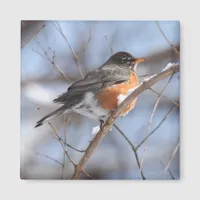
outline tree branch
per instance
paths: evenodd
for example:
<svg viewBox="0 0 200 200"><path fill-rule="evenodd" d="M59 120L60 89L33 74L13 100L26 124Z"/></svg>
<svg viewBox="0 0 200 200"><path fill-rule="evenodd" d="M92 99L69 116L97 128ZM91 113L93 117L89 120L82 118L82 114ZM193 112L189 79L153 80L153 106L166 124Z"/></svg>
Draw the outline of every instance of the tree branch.
<svg viewBox="0 0 200 200"><path fill-rule="evenodd" d="M72 179L79 179L80 177L81 172L83 171L84 167L94 151L99 144L100 142L111 128L115 120L132 101L140 94L145 90L149 88L153 85L167 77L175 73L180 71L180 67L179 64L176 64L172 63L174 64L169 64L164 68L162 72L149 78L149 79L144 81L127 97L118 107L109 117L101 129L95 136L81 159L79 163L75 168L75 171L72 177Z"/></svg>
<svg viewBox="0 0 200 200"><path fill-rule="evenodd" d="M64 115L64 121L65 131L69 125L71 118L71 117L70 115L68 119L66 119L66 115L64 113L63 117ZM63 164L62 175L62 179L64 179L65 165L66 162L65 161L66 155L64 151L63 152ZM65 144L67 140L66 136L67 132L67 131L64 133L64 140L62 140Z"/></svg>
<svg viewBox="0 0 200 200"><path fill-rule="evenodd" d="M44 52L45 56L43 55L37 51L33 49L34 52L38 54L42 57L45 58L46 55L46 57L47 59L50 64L52 64L53 68L58 72L69 82L71 82L71 81L62 71L57 65L55 62L55 52L53 52L53 55L52 60L46 51L45 50L43 46L38 42L37 43L43 51Z"/></svg>
<svg viewBox="0 0 200 200"><path fill-rule="evenodd" d="M130 141L127 137L123 132L123 131L120 130L118 126L114 123L113 125L125 139L129 144L131 147L134 153L138 167L140 171L142 179L145 180L146 179L143 172L142 167L140 163L138 154L137 153L137 149L135 147Z"/></svg>
<svg viewBox="0 0 200 200"><path fill-rule="evenodd" d="M132 148L133 148L137 151L142 144L154 133L156 132L156 131L163 123L167 118L177 107L177 106L173 107L172 107L163 118L160 122L147 136L135 147L132 143L127 137L125 134L121 134L125 139L131 147Z"/></svg>
<svg viewBox="0 0 200 200"><path fill-rule="evenodd" d="M172 79L174 74L171 75L171 76L164 87L163 88L158 97L155 104L151 115L149 120L148 125L147 135L149 135L151 128L153 119L159 103L161 98L161 96L168 85ZM145 144L143 155L140 162L141 168L143 165L144 159L147 148L147 141L146 139Z"/></svg>
<svg viewBox="0 0 200 200"><path fill-rule="evenodd" d="M168 101L172 101L171 102L179 107L180 106L179 103L178 103L175 101L171 99L170 99L167 97L163 95L151 88L149 88L151 91L160 96L163 98L167 99Z"/></svg>
<svg viewBox="0 0 200 200"><path fill-rule="evenodd" d="M151 136L162 124L167 118L177 107L177 106L173 107L172 107L163 118L160 122L147 136L136 146L136 150Z"/></svg>
<svg viewBox="0 0 200 200"><path fill-rule="evenodd" d="M113 55L114 51L110 42L109 41L109 40L106 34L104 36L107 41L110 48L111 55Z"/></svg>
<svg viewBox="0 0 200 200"><path fill-rule="evenodd" d="M175 52L176 54L180 55L180 53L176 48L169 40L161 28L157 20L156 22L157 26L159 30L163 36L170 46Z"/></svg>
<svg viewBox="0 0 200 200"><path fill-rule="evenodd" d="M36 31L23 45L22 43L21 49L27 44L31 41L30 40L34 38L41 30L45 28L45 24L43 24L43 26L39 28L40 29Z"/></svg>
<svg viewBox="0 0 200 200"><path fill-rule="evenodd" d="M83 174L91 179L95 179L95 178L87 173L88 172L82 171Z"/></svg>
<svg viewBox="0 0 200 200"><path fill-rule="evenodd" d="M81 76L83 78L84 76L79 63L78 58L78 57L75 53L69 42L67 38L64 34L58 22L57 21L53 22L55 21L52 22L57 31L59 32L66 42L73 56L78 69Z"/></svg>
<svg viewBox="0 0 200 200"><path fill-rule="evenodd" d="M173 159L177 152L179 148L180 144L180 138L179 138L177 143L172 153L172 155L171 155L169 160L165 168L165 170L166 172L169 168Z"/></svg>
<svg viewBox="0 0 200 200"><path fill-rule="evenodd" d="M74 167L76 167L76 165L69 155L68 152L65 147L59 134L57 129L50 123L48 121L48 123L53 130L54 130L57 137L65 153L67 157Z"/></svg>
<svg viewBox="0 0 200 200"><path fill-rule="evenodd" d="M151 73L149 74L139 75L139 78L141 78L149 76L149 77L155 74L156 73Z"/></svg>
<svg viewBox="0 0 200 200"><path fill-rule="evenodd" d="M175 181L175 178L172 173L170 169L167 169L167 170L169 174L173 181L174 179ZM160 164L164 167L165 167L163 163L161 161Z"/></svg>
<svg viewBox="0 0 200 200"><path fill-rule="evenodd" d="M60 139L63 143L63 144L72 149L80 153L82 153L86 151L86 148L85 150L83 149L81 150L74 147L73 146L66 142L61 138ZM53 140L54 139L58 140L59 139L55 137L55 138L53 136Z"/></svg>
<svg viewBox="0 0 200 200"><path fill-rule="evenodd" d="M47 155L39 153L40 152L36 152L36 155L38 155L42 157L44 157L51 160L55 162L61 166L63 169L63 164L59 161Z"/></svg>

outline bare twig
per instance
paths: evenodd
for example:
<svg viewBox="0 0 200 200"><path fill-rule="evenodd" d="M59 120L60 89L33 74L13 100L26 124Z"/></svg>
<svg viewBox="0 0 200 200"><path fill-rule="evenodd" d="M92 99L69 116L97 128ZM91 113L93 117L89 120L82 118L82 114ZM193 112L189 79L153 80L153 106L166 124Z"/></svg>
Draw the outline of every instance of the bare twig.
<svg viewBox="0 0 200 200"><path fill-rule="evenodd" d="M61 139L63 143L63 144L76 151L82 153L86 151L86 149L84 150L80 150L74 147L68 143L66 142L61 138ZM52 138L57 140L59 139L57 138Z"/></svg>
<svg viewBox="0 0 200 200"><path fill-rule="evenodd" d="M162 95L160 96L170 101L176 105L179 106L179 104L175 101L171 99L170 99L162 94L161 94L153 89L151 88L148 89L155 93L159 95ZM140 78L143 77L149 76L149 77L155 74L156 73L150 73L152 74L148 74L139 76Z"/></svg>
<svg viewBox="0 0 200 200"><path fill-rule="evenodd" d="M110 42L107 36L108 35L104 35L104 36L107 41L110 48L111 54L112 56L114 52L114 51Z"/></svg>
<svg viewBox="0 0 200 200"><path fill-rule="evenodd" d="M134 148L136 152L142 144L154 133L157 131L155 130L159 130L158 129L164 122L167 118L177 107L176 105L175 107L174 107L171 109L169 111L163 118L160 122L147 136L135 147L131 141L129 140L125 134L122 133L124 132L120 132L121 134L129 144L133 150Z"/></svg>
<svg viewBox="0 0 200 200"><path fill-rule="evenodd" d="M120 131L122 130L114 123L113 125L125 139L129 144L133 150L134 152L136 150L135 146L133 144L123 132L124 131Z"/></svg>
<svg viewBox="0 0 200 200"><path fill-rule="evenodd" d="M39 55L40 56L45 60L46 59L45 55L44 55L38 51L33 48L32 47L32 51Z"/></svg>
<svg viewBox="0 0 200 200"><path fill-rule="evenodd" d="M65 141L61 138L58 131L52 124L48 122L49 126L54 130L57 137L58 138L54 138L57 139L59 141L62 147L65 154L71 163L74 167L74 169L75 169L77 165L74 162L69 155L67 150L64 145L64 143L67 144L66 142L66 138L65 137ZM55 159L47 155L43 155L43 154L38 153L36 154L44 157L45 157L54 161L60 165L62 166L62 179L64 179L64 175L65 161L65 155L63 158L63 163L62 163ZM87 176L94 179L94 178L84 171L83 170L79 173L82 173ZM69 147L77 151L81 151L77 149L68 144ZM70 117L67 122L67 125L71 119L71 117Z"/></svg>
<svg viewBox="0 0 200 200"><path fill-rule="evenodd" d="M142 167L140 163L136 148L135 147L130 141L127 137L123 132L123 130L122 132L120 128L119 130L119 127L114 123L113 125L125 139L129 144L131 147L134 153L138 167L140 171L142 179L145 180L146 179L142 170Z"/></svg>
<svg viewBox="0 0 200 200"><path fill-rule="evenodd" d="M61 162L47 155L39 153L38 151L36 154L37 155L38 155L42 157L44 157L53 161L59 164L62 168L63 170L64 168L64 163L66 162L61 163ZM82 171L83 174L88 177L92 179L96 179L95 178L87 173L88 172ZM64 180L64 176L63 175L64 175L62 170L62 180L63 178Z"/></svg>
<svg viewBox="0 0 200 200"><path fill-rule="evenodd" d="M180 53L177 49L170 41L165 34L161 28L158 21L156 21L156 24L159 30L163 36L170 46L176 53L176 54L180 55Z"/></svg>
<svg viewBox="0 0 200 200"><path fill-rule="evenodd" d="M172 153L172 155L171 155L169 160L165 168L165 170L166 172L169 168L173 159L177 152L179 148L180 144L180 137Z"/></svg>
<svg viewBox="0 0 200 200"><path fill-rule="evenodd" d="M167 169L168 172L170 176L174 181L175 179L175 178L172 173L170 169ZM164 165L161 161L160 163L164 168Z"/></svg>
<svg viewBox="0 0 200 200"><path fill-rule="evenodd" d="M56 162L62 166L62 171L61 178L64 179L64 175L65 161L65 150L64 152L64 156L63 163L62 163L59 161L47 155L42 154L38 153L36 153L36 154L47 158L52 160ZM38 104L37 108L40 112L40 107ZM56 130L55 128L54 130ZM49 124L50 126L50 123ZM52 128L52 125L51 126Z"/></svg>
<svg viewBox="0 0 200 200"><path fill-rule="evenodd" d="M155 132L162 124L167 118L177 107L177 106L173 107L167 112L169 113L166 113L166 114L160 122L147 136L136 146L136 150L150 137L154 132L155 134Z"/></svg>
<svg viewBox="0 0 200 200"><path fill-rule="evenodd" d="M64 143L65 145L74 150L81 153L85 152L87 150L80 150L74 147L67 143Z"/></svg>
<svg viewBox="0 0 200 200"><path fill-rule="evenodd" d="M64 179L65 164L65 159L66 155L64 151L63 152L63 166L62 175L62 179ZM64 124L66 128L67 128L71 119L71 116L69 116L68 120L66 120L66 116L64 113ZM67 140L66 135L66 131L64 134L64 140L62 140L65 144Z"/></svg>
<svg viewBox="0 0 200 200"><path fill-rule="evenodd" d="M107 133L111 128L115 120L133 100L134 99L141 93L145 90L149 88L156 83L173 74L177 72L179 72L180 68L179 64L170 64L170 66L168 66L160 73L141 83L118 107L109 117L101 129L95 136L81 159L78 165L76 166L75 171L72 177L72 179L79 179L81 172L82 172L85 165L100 142Z"/></svg>
<svg viewBox="0 0 200 200"><path fill-rule="evenodd" d="M65 153L69 160L72 164L75 168L76 166L76 165L69 155L68 152L65 147L59 134L57 129L55 128L54 127L51 123L48 122L48 123L53 130L54 130L57 137Z"/></svg>
<svg viewBox="0 0 200 200"><path fill-rule="evenodd" d="M53 52L53 55L52 60L46 51L45 50L43 46L38 42L37 42L40 47L43 51L48 61L52 64L53 68L63 76L67 81L71 82L71 81L62 71L57 65L55 62L55 52ZM36 51L34 52L38 53L40 56L45 57L43 55Z"/></svg>
<svg viewBox="0 0 200 200"><path fill-rule="evenodd" d="M83 174L88 177L92 179L96 179L87 173L88 172L83 171L82 172Z"/></svg>
<svg viewBox="0 0 200 200"><path fill-rule="evenodd" d="M92 37L91 36L91 29L89 29L89 35L86 45L84 45L82 53L85 52L90 42ZM77 60L79 57L81 56L77 56Z"/></svg>
<svg viewBox="0 0 200 200"><path fill-rule="evenodd" d="M167 97L163 95L151 88L148 89L155 93L159 95L162 95L160 96L166 99L179 107L180 106L179 103L178 103L175 101L171 99L170 99Z"/></svg>
<svg viewBox="0 0 200 200"><path fill-rule="evenodd" d="M170 176L174 181L175 179L170 169L167 170L170 175Z"/></svg>
<svg viewBox="0 0 200 200"><path fill-rule="evenodd" d="M67 38L64 34L58 22L57 21L53 22L55 21L52 22L57 31L59 32L66 42L73 56L78 69L81 76L83 78L84 76L79 63L77 55L76 55L71 46Z"/></svg>
<svg viewBox="0 0 200 200"><path fill-rule="evenodd" d="M57 163L63 167L63 164L57 160L47 155L42 154L38 152L36 152L36 155L40 155L39 156L47 158Z"/></svg>
<svg viewBox="0 0 200 200"><path fill-rule="evenodd" d="M22 48L27 44L31 41L30 40L34 38L41 30L45 28L45 24L44 23L42 27L40 27L29 39L20 47Z"/></svg>
<svg viewBox="0 0 200 200"><path fill-rule="evenodd" d="M172 79L174 74L171 75L171 76L164 87L163 88L158 97L155 104L151 115L149 120L148 125L147 135L149 135L152 124L153 118L157 109L159 103L161 98L161 96L164 91ZM147 151L147 141L146 139L145 144L143 155L140 162L141 168L143 165L144 160L146 149Z"/></svg>

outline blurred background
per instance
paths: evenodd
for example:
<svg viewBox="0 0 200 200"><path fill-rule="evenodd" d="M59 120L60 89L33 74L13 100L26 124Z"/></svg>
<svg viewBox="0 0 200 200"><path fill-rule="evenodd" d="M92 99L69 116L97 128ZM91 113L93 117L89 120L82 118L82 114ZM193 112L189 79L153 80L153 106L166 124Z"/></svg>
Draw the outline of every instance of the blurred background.
<svg viewBox="0 0 200 200"><path fill-rule="evenodd" d="M74 168L66 156L52 128L47 124L38 128L34 128L37 121L45 115L60 106L51 101L58 95L66 91L71 83L79 79L87 73L103 64L111 55L119 51L126 51L137 57L148 57L148 61L139 65L137 71L141 81L153 74L158 73L170 62L179 62L179 56L170 46L163 34L179 51L180 47L180 25L178 21L52 21L21 21L21 121L20 178L25 179L70 179L73 173ZM180 179L179 143L180 129L179 118L180 76L178 72L170 79L169 77L153 86L151 90L147 90L140 95L135 108L123 118L115 120L117 125L129 139L135 147L150 133L154 131L146 141L139 146L137 153L140 161L142 160L142 170L146 179ZM113 127L111 132L106 135L87 163L85 171L95 179L129 179L138 180L142 179L135 155L131 147L121 134ZM68 144L80 150L86 149L93 137L91 129L99 123L80 115L72 113L63 115L51 121L52 125L57 129L63 140ZM74 162L78 163L83 154L66 146L70 156ZM155 113L152 118L154 107L160 92L166 87L158 103ZM91 179L82 173L81 179Z"/></svg>

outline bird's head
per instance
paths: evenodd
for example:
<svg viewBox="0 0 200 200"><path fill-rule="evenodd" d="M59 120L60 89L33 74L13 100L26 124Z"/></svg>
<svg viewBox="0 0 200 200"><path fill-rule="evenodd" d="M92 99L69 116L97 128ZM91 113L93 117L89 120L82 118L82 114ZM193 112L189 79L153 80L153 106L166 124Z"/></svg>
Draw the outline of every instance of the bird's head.
<svg viewBox="0 0 200 200"><path fill-rule="evenodd" d="M110 57L108 61L106 62L110 64L114 63L112 64L117 64L121 65L125 67L131 68L132 70L136 71L136 70L138 63L144 62L147 59L145 58L136 58L129 53L125 52L118 52L116 53Z"/></svg>

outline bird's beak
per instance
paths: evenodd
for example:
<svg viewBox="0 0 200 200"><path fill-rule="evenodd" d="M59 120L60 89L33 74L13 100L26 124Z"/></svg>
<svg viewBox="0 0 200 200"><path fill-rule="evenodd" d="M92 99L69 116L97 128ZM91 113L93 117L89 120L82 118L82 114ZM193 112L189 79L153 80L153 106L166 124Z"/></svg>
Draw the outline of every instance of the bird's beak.
<svg viewBox="0 0 200 200"><path fill-rule="evenodd" d="M138 64L138 63L145 62L143 61L147 60L147 58L137 58L139 59L134 59L133 63L132 61L132 66L131 67L135 72Z"/></svg>
<svg viewBox="0 0 200 200"><path fill-rule="evenodd" d="M135 60L135 62L134 60L132 64L137 64L145 61L146 60L148 59L146 58L139 58Z"/></svg>

